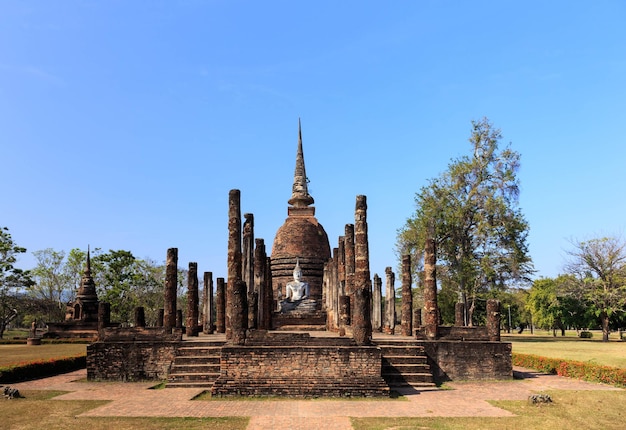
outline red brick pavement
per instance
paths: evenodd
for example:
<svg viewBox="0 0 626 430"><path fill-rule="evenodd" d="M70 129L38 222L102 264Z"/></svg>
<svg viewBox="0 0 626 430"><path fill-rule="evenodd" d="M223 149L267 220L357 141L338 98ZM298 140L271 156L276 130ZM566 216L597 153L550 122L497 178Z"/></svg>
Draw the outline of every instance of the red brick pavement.
<svg viewBox="0 0 626 430"><path fill-rule="evenodd" d="M20 390L37 389L62 390L70 392L54 398L60 400L111 400L107 404L85 412L80 416L168 416L201 417L246 416L252 417L248 429L273 429L277 428L298 429L351 429L349 417L426 417L445 416L449 417L478 416L503 417L512 415L508 411L492 406L486 400L526 400L529 395L551 389L570 390L619 390L611 386L585 382L553 375L540 374L524 369L516 368L517 373L526 377L522 380L473 382L453 382L446 384L446 389L405 390L403 399L365 400L295 400L225 400L191 401L202 390L190 388L162 389L149 389L154 383L85 382L86 370L43 379L10 385Z"/></svg>

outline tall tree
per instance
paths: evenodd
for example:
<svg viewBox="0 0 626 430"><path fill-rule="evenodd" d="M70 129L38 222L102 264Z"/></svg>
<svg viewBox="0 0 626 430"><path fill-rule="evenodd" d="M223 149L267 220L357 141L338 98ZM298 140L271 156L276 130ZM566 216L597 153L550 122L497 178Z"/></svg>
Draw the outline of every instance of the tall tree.
<svg viewBox="0 0 626 430"><path fill-rule="evenodd" d="M530 288L526 304L528 310L532 313L535 324L540 327L549 330L553 330L554 337L556 334L556 330L560 329L563 337L565 333L565 327L563 323L564 310L561 301L562 297L559 293L559 286L560 282L551 278L541 278L534 281L532 287Z"/></svg>
<svg viewBox="0 0 626 430"><path fill-rule="evenodd" d="M568 285L570 294L574 297L584 300L602 325L603 341L608 341L610 332L610 320L621 318L626 309L626 243L623 239L616 237L606 237L583 241L572 241L573 249L568 251L569 259L565 270L572 275L572 282Z"/></svg>
<svg viewBox="0 0 626 430"><path fill-rule="evenodd" d="M136 259L130 251L120 250L111 250L107 253L104 253L92 259L94 276L98 293L99 300L110 303L111 307L112 319L116 320L122 323L128 323L132 320L134 309L138 304L137 297L133 290L135 286L135 265Z"/></svg>
<svg viewBox="0 0 626 430"><path fill-rule="evenodd" d="M20 293L25 288L31 286L33 282L28 271L24 271L13 266L17 259L17 255L27 252L25 248L21 247L14 243L7 227L2 227L0 230L0 339L2 338L8 324L18 316L19 301Z"/></svg>
<svg viewBox="0 0 626 430"><path fill-rule="evenodd" d="M420 258L428 230L433 232L437 247L438 264L442 270L438 272L447 277L446 281L456 286L459 297L467 309L466 324L472 325L472 317L479 297L519 282L529 282L528 277L533 272L527 245L528 225L518 206L519 183L517 177L520 155L508 147L500 151L498 145L502 135L486 118L479 121L472 121L470 140L472 154L452 161L445 172L431 181L416 194L416 212L398 232L397 249L400 254L411 253L416 261Z"/></svg>
<svg viewBox="0 0 626 430"><path fill-rule="evenodd" d="M165 265L160 265L155 261L151 259L136 260L135 265L135 286L134 291L137 296L137 301L139 305L144 307L146 320L148 324L156 325L159 309L164 308Z"/></svg>
<svg viewBox="0 0 626 430"><path fill-rule="evenodd" d="M64 317L67 302L71 295L72 287L70 283L71 281L65 269L65 252L49 248L33 252L37 262L36 267L32 270L32 274L35 284L29 288L29 292L32 297L43 302L47 311L47 321L51 322L56 321L62 321Z"/></svg>

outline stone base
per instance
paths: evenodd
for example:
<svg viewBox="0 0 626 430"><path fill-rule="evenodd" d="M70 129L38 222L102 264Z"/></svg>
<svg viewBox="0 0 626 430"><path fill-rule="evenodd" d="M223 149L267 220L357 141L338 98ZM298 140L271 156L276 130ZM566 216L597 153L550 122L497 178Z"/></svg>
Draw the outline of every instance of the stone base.
<svg viewBox="0 0 626 430"><path fill-rule="evenodd" d="M249 339L254 344L245 346L226 345L222 348L220 377L216 380L212 389L212 396L269 396L308 397L389 397L389 388L381 375L381 350L373 346L359 347L350 339L320 338L311 338L305 333L269 333L260 335L258 339Z"/></svg>
<svg viewBox="0 0 626 430"><path fill-rule="evenodd" d="M39 337L35 338L27 338L27 345L41 345L41 338L37 338Z"/></svg>
<svg viewBox="0 0 626 430"><path fill-rule="evenodd" d="M51 323L47 323L48 331L42 336L45 338L63 339L72 338L78 338L90 340L96 340L98 337L98 322L70 321L67 322Z"/></svg>
<svg viewBox="0 0 626 430"><path fill-rule="evenodd" d="M272 316L272 327L275 329L283 329L284 326L295 327L299 326L306 327L304 330L310 330L310 327L326 327L326 311L314 311L316 312L300 313L296 312L284 313L279 313L275 312Z"/></svg>

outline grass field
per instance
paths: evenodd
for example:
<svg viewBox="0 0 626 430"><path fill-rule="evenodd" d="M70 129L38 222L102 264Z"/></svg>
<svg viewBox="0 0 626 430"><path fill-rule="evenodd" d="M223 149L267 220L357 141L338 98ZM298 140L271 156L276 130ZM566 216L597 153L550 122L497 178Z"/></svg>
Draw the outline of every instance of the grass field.
<svg viewBox="0 0 626 430"><path fill-rule="evenodd" d="M29 346L25 344L0 344L0 367L20 363L35 361L44 359L59 358L86 354L86 344L44 344L36 346Z"/></svg>
<svg viewBox="0 0 626 430"><path fill-rule="evenodd" d="M626 368L626 342L617 340L617 335L614 340L609 342L601 342L601 336L595 333L593 339L581 339L575 336L575 332L568 332L565 337L542 334L503 335L502 340L512 343L513 352L538 355L545 357L565 359L621 368Z"/></svg>
<svg viewBox="0 0 626 430"><path fill-rule="evenodd" d="M353 428L359 430L424 429L492 430L547 429L567 429L604 430L623 429L626 411L618 405L623 405L626 400L626 391L547 391L553 400L553 404L543 405L531 405L525 401L491 401L493 405L511 412L517 416L492 418L484 417L458 418L352 418Z"/></svg>
<svg viewBox="0 0 626 430"><path fill-rule="evenodd" d="M26 398L7 401L0 399L0 417L2 417L2 427L9 429L41 429L54 430L58 429L79 430L105 430L110 429L123 430L146 429L195 429L238 430L245 429L249 420L245 417L213 418L129 418L109 417L105 418L87 417L76 417L78 415L108 402L105 401L72 401L50 400L55 396L63 393L52 391L25 391L21 394Z"/></svg>

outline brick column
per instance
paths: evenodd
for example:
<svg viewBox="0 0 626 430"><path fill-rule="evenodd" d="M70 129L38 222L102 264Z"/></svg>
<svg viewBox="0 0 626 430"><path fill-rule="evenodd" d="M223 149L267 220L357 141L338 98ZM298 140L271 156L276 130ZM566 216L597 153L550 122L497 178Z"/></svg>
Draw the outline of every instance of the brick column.
<svg viewBox="0 0 626 430"><path fill-rule="evenodd" d="M384 331L389 334L394 334L395 328L396 315L395 304L395 275L391 267L386 267L385 271L386 277L386 301L385 324Z"/></svg>
<svg viewBox="0 0 626 430"><path fill-rule="evenodd" d="M213 281L212 272L204 272L204 278L203 276L204 284L203 311L203 333L208 334L212 334L214 331L214 316L213 303L214 299L213 292Z"/></svg>
<svg viewBox="0 0 626 430"><path fill-rule="evenodd" d="M163 327L164 325L164 308L163 310L162 308L158 310L156 326L159 327Z"/></svg>
<svg viewBox="0 0 626 430"><path fill-rule="evenodd" d="M465 307L464 303L460 302L456 303L455 304L455 321L454 325L458 327L462 327L465 326L464 319Z"/></svg>
<svg viewBox="0 0 626 430"><path fill-rule="evenodd" d="M167 332L171 333L172 328L176 327L177 292L178 269L177 265L178 259L178 248L169 248L167 251L166 264L165 287L164 320L164 326Z"/></svg>
<svg viewBox="0 0 626 430"><path fill-rule="evenodd" d="M219 333L226 333L226 311L225 313L226 305L226 293L225 291L226 287L224 278L219 277L216 281L216 331Z"/></svg>
<svg viewBox="0 0 626 430"><path fill-rule="evenodd" d="M356 196L355 214L354 237L355 253L355 270L353 291L354 303L352 310L352 317L353 337L358 345L370 344L372 332L370 307L371 299L371 285L369 263L369 253L366 196L361 195Z"/></svg>
<svg viewBox="0 0 626 430"><path fill-rule="evenodd" d="M270 329L273 296L270 287L268 292L266 279L267 267L267 258L264 241L263 239L259 238L255 240L253 277L254 289L258 294L258 305L257 303L258 314L257 318L258 328L263 329Z"/></svg>
<svg viewBox="0 0 626 430"><path fill-rule="evenodd" d="M424 284L425 334L428 339L436 339L438 335L438 322L439 316L437 300L436 273L436 256L435 241L429 237L426 241L424 260Z"/></svg>
<svg viewBox="0 0 626 430"><path fill-rule="evenodd" d="M134 323L135 327L141 328L145 328L146 325L145 320L145 312L144 307L137 307L135 308L134 319Z"/></svg>
<svg viewBox="0 0 626 430"><path fill-rule="evenodd" d="M373 288L372 305L372 330L375 332L382 332L382 279L376 274L374 274Z"/></svg>
<svg viewBox="0 0 626 430"><path fill-rule="evenodd" d="M413 314L412 309L413 305L413 301L411 285L412 281L411 270L411 260L410 255L404 255L402 258L402 310L401 314L402 334L405 336L412 336L412 322Z"/></svg>
<svg viewBox="0 0 626 430"><path fill-rule="evenodd" d="M242 278L241 223L240 196L240 190L231 190L229 193L229 208L228 213L229 217L228 230L228 279L226 291L226 338L234 344L243 344L245 340L245 334L247 323L247 287Z"/></svg>
<svg viewBox="0 0 626 430"><path fill-rule="evenodd" d="M186 332L187 336L192 336L194 337L198 335L198 304L199 296L198 287L197 262L189 262L188 280L187 301L187 313Z"/></svg>
<svg viewBox="0 0 626 430"><path fill-rule="evenodd" d="M487 330L488 336L490 341L501 341L500 334L501 310L501 305L499 300L493 299L487 299Z"/></svg>

